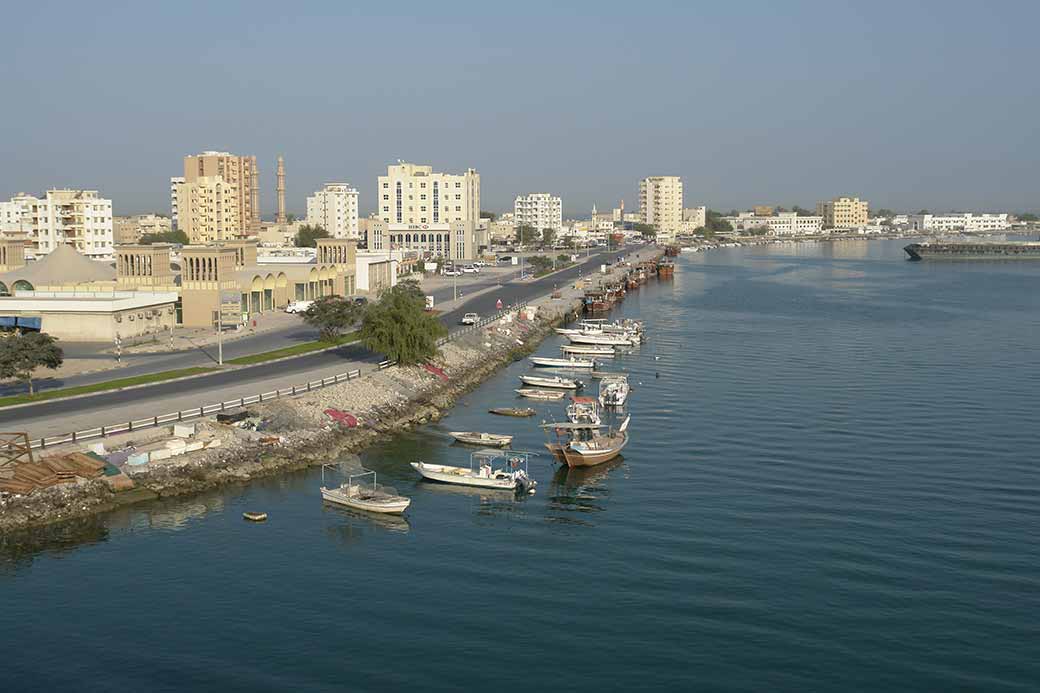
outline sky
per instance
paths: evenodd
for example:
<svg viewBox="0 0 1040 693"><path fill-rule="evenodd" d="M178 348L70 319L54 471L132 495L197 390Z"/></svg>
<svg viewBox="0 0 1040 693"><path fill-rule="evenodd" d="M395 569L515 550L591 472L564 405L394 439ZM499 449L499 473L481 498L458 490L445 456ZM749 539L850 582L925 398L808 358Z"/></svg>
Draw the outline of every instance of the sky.
<svg viewBox="0 0 1040 693"><path fill-rule="evenodd" d="M1040 2L789 1L641 2L378 2L96 2L21 2L6 6L4 40L0 42L0 198L57 187L97 189L113 200L114 213L169 212L169 177L181 173L183 156L211 149L257 155L261 178L261 207L266 217L275 210L275 157L286 157L288 210L303 213L306 196L327 181L347 181L359 189L362 213L374 210L376 177L399 158L454 173L474 166L482 176L482 208L507 212L518 193L549 192L562 196L565 216L587 215L592 206L638 208L638 180L649 175L682 175L686 206L702 204L721 210L764 204L811 206L818 200L851 193L869 200L873 208L1028 212L1040 208L1040 83L1035 39L1040 20Z"/></svg>

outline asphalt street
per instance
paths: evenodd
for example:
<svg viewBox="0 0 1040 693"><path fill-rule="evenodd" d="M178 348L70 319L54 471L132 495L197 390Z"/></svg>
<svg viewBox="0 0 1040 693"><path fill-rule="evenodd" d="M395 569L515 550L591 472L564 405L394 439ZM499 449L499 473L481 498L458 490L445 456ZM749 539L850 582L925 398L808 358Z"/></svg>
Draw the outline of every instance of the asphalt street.
<svg viewBox="0 0 1040 693"><path fill-rule="evenodd" d="M175 411L221 400L227 400L314 380L357 368L371 368L382 358L357 345L348 345L339 349L310 354L293 359L215 373L204 377L70 399L49 401L22 407L0 409L0 430L29 431L31 437L50 435ZM579 265L537 280L513 281L474 297L463 305L439 316L450 329L457 329L458 321L465 312L476 312L482 315L493 313L499 299L506 305L548 294L557 285L565 284L593 270L609 256L602 254L584 260ZM124 375L128 369L121 369L117 374ZM478 290L475 282L471 290Z"/></svg>

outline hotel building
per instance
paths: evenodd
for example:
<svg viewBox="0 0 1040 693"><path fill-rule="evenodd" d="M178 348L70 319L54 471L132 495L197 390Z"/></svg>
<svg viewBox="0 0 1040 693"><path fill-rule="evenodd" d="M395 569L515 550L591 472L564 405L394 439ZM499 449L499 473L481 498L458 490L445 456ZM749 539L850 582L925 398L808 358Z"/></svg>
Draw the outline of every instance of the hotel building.
<svg viewBox="0 0 1040 693"><path fill-rule="evenodd" d="M683 214L683 180L677 176L651 176L640 181L640 222L657 227L659 241L668 242L673 241L676 235L682 230Z"/></svg>
<svg viewBox="0 0 1040 693"><path fill-rule="evenodd" d="M561 198L547 193L531 193L526 195L516 196L514 204L514 218L516 226L528 226L539 230L550 229L558 234L562 228L562 203Z"/></svg>

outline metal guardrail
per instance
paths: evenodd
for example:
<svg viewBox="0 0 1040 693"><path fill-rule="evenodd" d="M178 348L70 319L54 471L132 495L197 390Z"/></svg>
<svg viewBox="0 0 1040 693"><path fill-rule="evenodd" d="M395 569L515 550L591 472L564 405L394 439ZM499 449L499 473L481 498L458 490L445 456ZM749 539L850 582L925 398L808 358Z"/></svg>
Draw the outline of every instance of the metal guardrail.
<svg viewBox="0 0 1040 693"><path fill-rule="evenodd" d="M208 416L232 409L308 392L360 377L361 369L351 371L289 387L180 411L74 432L29 440L30 449L43 449L57 445L96 439L119 433L130 432ZM453 340L476 331L527 305L524 301L512 305L474 324L455 331L437 341L437 346L442 346ZM376 370L380 371L395 365L397 361L385 360L378 363Z"/></svg>

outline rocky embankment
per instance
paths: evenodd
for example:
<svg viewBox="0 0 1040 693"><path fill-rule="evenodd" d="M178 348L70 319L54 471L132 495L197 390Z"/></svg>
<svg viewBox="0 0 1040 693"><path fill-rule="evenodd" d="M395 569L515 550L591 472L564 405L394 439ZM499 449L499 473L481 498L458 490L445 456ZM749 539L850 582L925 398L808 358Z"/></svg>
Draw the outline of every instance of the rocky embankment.
<svg viewBox="0 0 1040 693"><path fill-rule="evenodd" d="M534 320L521 320L515 312L498 322L447 343L432 365L443 370L446 379L420 366L397 366L306 394L249 407L261 430L251 430L204 421L199 423L200 432L220 442L219 446L123 470L135 483L134 490L117 492L102 478L79 484L66 484L39 490L30 495L0 498L0 534L84 518L130 502L195 493L233 483L325 463L346 453L360 451L378 438L438 419L463 395L510 362L529 353L579 304L573 299L542 301ZM356 428L342 427L324 412L329 407L354 414L360 422ZM158 428L153 435L170 435Z"/></svg>

